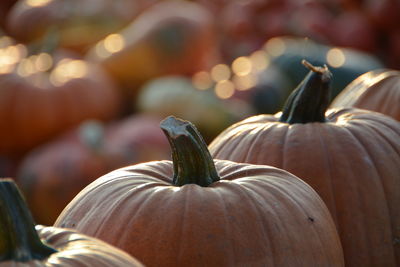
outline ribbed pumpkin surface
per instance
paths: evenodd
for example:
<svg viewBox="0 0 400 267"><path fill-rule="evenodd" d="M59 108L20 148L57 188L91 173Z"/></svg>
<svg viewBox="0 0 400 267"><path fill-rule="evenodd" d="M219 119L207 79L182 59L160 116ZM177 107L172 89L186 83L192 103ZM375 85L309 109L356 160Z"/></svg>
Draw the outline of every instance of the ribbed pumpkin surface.
<svg viewBox="0 0 400 267"><path fill-rule="evenodd" d="M147 266L343 266L343 255L334 224L326 207L317 194L304 182L287 172L267 166L260 166L216 160L215 165L221 179L204 188L195 184L187 184L180 187L172 185L173 165L171 161L155 161L131 166L114 171L98 179L80 192L61 214L54 225L76 229L84 233L104 240L134 255Z"/></svg>
<svg viewBox="0 0 400 267"><path fill-rule="evenodd" d="M209 146L211 155L215 158L255 164L266 164L287 170L299 177L312 186L324 200L332 214L337 225L346 257L346 266L397 266L400 262L400 123L386 116L365 110L349 109L332 110L326 112L326 123L301 123L291 124L278 122L280 115L258 115L232 125L218 136Z"/></svg>

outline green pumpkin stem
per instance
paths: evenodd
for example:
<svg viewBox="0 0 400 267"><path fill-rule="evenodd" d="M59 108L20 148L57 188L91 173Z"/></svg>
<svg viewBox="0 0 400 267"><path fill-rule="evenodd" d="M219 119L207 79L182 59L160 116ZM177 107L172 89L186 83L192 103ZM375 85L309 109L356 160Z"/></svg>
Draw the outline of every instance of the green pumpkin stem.
<svg viewBox="0 0 400 267"><path fill-rule="evenodd" d="M44 244L40 239L35 229L35 225L31 214L25 202L23 197L14 181L11 179L0 179L0 262L4 261L25 262L33 260L41 260L46 258L53 253L57 252L56 250Z"/></svg>
<svg viewBox="0 0 400 267"><path fill-rule="evenodd" d="M322 122L326 122L325 113L328 107L330 100L330 84L332 75L326 65L323 67L317 67L312 65L303 59L302 64L311 70L310 71L303 80L289 96L284 106L280 120L281 122L285 122L290 124L301 123Z"/></svg>
<svg viewBox="0 0 400 267"><path fill-rule="evenodd" d="M206 144L199 132L193 124L188 121L186 121L170 116L162 121L160 125L168 140L171 146L174 172L173 184L177 186L182 186L186 184L195 184L206 187L215 182L221 180L216 170L213 159L210 154Z"/></svg>

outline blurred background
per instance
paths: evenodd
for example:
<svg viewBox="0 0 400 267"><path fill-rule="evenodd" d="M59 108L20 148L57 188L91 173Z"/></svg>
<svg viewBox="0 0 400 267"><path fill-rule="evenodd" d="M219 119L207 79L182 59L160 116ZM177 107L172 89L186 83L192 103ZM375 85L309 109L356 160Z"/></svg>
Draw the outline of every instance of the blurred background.
<svg viewBox="0 0 400 267"><path fill-rule="evenodd" d="M345 86L363 73L381 68L400 69L400 3L396 0L201 0L194 1L140 0L0 0L0 177L13 177L24 192L37 223L51 224L66 204L87 184L111 170L131 164L170 158L170 148L158 124L166 116L173 115L191 121L197 126L207 143L228 126L251 115L278 112L289 94L303 78L308 70L300 63L303 58L316 65L327 64L333 74L332 98L341 92Z"/></svg>

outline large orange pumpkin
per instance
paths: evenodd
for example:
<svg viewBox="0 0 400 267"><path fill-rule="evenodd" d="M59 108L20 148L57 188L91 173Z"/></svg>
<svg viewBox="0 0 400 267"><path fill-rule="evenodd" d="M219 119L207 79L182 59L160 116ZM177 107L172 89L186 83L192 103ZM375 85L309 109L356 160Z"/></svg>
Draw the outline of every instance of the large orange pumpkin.
<svg viewBox="0 0 400 267"><path fill-rule="evenodd" d="M220 134L209 146L211 154L216 158L256 164L268 164L291 172L309 184L318 192L329 208L337 225L343 246L347 266L395 266L400 264L400 180L400 124L389 117L365 110L353 109L333 109L326 111L329 101L329 87L331 75L326 67L314 67L307 64L312 70L290 96L282 113L274 115L260 115L248 118L231 126Z"/></svg>
<svg viewBox="0 0 400 267"><path fill-rule="evenodd" d="M99 267L144 266L126 253L102 241L79 233L70 229L64 229L39 225L35 225L24 200L15 183L10 179L0 179L0 267L23 266L44 266Z"/></svg>
<svg viewBox="0 0 400 267"><path fill-rule="evenodd" d="M171 145L173 161L157 161L134 165L114 171L98 179L80 192L64 210L54 225L75 229L108 242L134 255L147 266L343 266L343 260L341 247L334 224L325 205L312 188L296 177L285 171L267 166L251 165L218 160L213 161L202 138L196 128L189 122L170 117L160 123Z"/></svg>
<svg viewBox="0 0 400 267"><path fill-rule="evenodd" d="M385 69L376 70L368 72L360 76L348 85L340 94L335 97L330 106L331 108L349 107L353 107L375 111L390 116L399 121L400 121L400 71Z"/></svg>
<svg viewBox="0 0 400 267"><path fill-rule="evenodd" d="M94 119L105 120L113 118L118 114L120 101L117 88L105 71L96 65L64 54L57 60L57 54L41 53L25 56L26 48L20 44L12 44L0 49L2 61L0 67L0 155L20 154L49 139L86 119Z"/></svg>
<svg viewBox="0 0 400 267"><path fill-rule="evenodd" d="M169 159L170 151L168 143L159 127L160 118L142 114L137 114L111 124L103 124L93 121L86 122L67 134L29 152L20 163L16 179L24 194L36 222L40 224L52 225L60 213L71 200L86 186L98 177L118 168L132 164L155 160Z"/></svg>

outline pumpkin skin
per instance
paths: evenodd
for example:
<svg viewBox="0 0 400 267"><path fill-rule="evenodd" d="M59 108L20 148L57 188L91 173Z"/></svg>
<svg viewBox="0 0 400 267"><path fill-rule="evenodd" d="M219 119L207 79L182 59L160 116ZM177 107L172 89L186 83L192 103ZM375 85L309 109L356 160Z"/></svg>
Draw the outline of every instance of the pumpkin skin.
<svg viewBox="0 0 400 267"><path fill-rule="evenodd" d="M211 68L219 59L214 26L214 19L210 12L197 3L185 1L165 1L156 4L146 10L123 29L116 33L123 41L123 47L118 51L107 50L107 37L96 44L88 53L87 59L98 62L108 70L116 80L120 82L132 95L139 85L149 80L164 75L175 74L190 75L198 71Z"/></svg>
<svg viewBox="0 0 400 267"><path fill-rule="evenodd" d="M370 110L382 113L400 121L400 72L395 70L382 69L380 70L370 71L360 76L348 85L339 95L335 97L330 106L331 108L348 107L352 107Z"/></svg>
<svg viewBox="0 0 400 267"><path fill-rule="evenodd" d="M0 131L0 154L9 155L20 155L39 144L44 142L87 119L108 120L115 117L119 114L120 97L116 85L102 68L95 64L75 58L61 56L54 68L48 71L39 71L27 76L19 74L19 67L24 61L20 61L15 66L0 74L0 128L5 130Z"/></svg>
<svg viewBox="0 0 400 267"><path fill-rule="evenodd" d="M400 262L400 247L398 242L400 235L400 213L398 209L400 202L400 141L400 124L391 118L378 113L365 110L348 108L340 109L330 109L325 113L328 102L328 82L324 85L312 83L312 74L310 73L298 88L305 88L304 82L316 90L312 93L308 92L309 102L297 99L292 102L304 103L304 109L315 106L322 94L325 107L319 110L322 114L321 121L290 123L280 121L285 113L273 115L264 114L248 118L231 126L221 133L209 146L210 152L214 158L254 164L267 164L287 170L302 179L316 190L327 205L337 225L344 251L346 266L397 266Z"/></svg>
<svg viewBox="0 0 400 267"><path fill-rule="evenodd" d="M21 266L19 267L40 266L72 266L76 267L80 266L84 267L95 266L143 266L141 263L128 254L100 240L82 234L70 229L64 229L39 225L34 225L32 218L22 196L13 180L9 179L0 179L0 186L1 196L0 203L1 217L0 222L2 229L0 244L0 266L4 267Z"/></svg>
<svg viewBox="0 0 400 267"><path fill-rule="evenodd" d="M313 190L298 178L285 171L267 166L259 166L219 160L213 161L205 145L194 126L183 129L173 126L168 129L175 119L170 117L161 123L171 145L173 161L155 161L130 166L116 170L98 179L81 191L61 213L55 225L75 229L108 242L134 255L147 266L199 266L343 266L343 261L341 248L333 222L324 204ZM123 225L126 227L115 227L111 225ZM186 127L186 121L181 126Z"/></svg>
<svg viewBox="0 0 400 267"><path fill-rule="evenodd" d="M170 150L168 142L159 128L160 119L156 117L143 114L144 115L133 115L122 120L108 124L92 121L86 122L67 134L35 149L26 154L19 166L16 178L18 183L26 198L36 222L45 225L52 225L65 206L86 186L97 178L115 169L129 165L154 160L170 159Z"/></svg>

